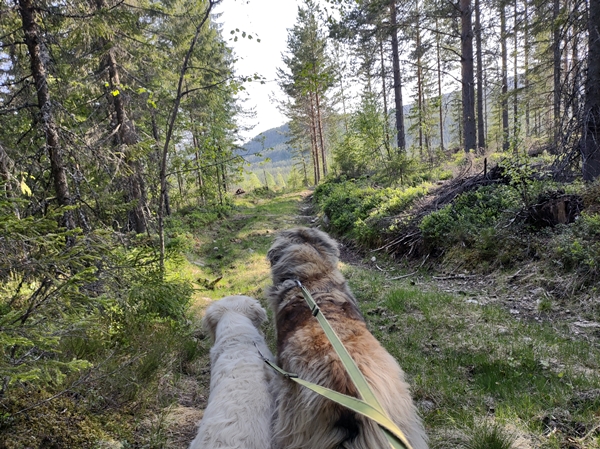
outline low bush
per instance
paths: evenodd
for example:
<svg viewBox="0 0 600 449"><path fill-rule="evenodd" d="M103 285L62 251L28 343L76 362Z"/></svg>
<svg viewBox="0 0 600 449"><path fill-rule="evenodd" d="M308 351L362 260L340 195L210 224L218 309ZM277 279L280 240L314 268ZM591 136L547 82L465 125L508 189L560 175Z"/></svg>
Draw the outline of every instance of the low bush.
<svg viewBox="0 0 600 449"><path fill-rule="evenodd" d="M584 284L594 282L600 279L600 213L589 213L583 212L573 224L558 226L556 234L552 239L549 248L551 252L551 259L562 269L566 271L575 271L581 278Z"/></svg>
<svg viewBox="0 0 600 449"><path fill-rule="evenodd" d="M430 252L442 253L456 245L468 248L476 248L485 253L493 253L497 250L498 238L498 222L515 216L520 208L521 204L518 196L513 188L503 185L491 185L461 194L451 203L439 210L424 217L420 225L420 229L423 234L424 243Z"/></svg>
<svg viewBox="0 0 600 449"><path fill-rule="evenodd" d="M363 244L370 244L378 241L381 237L382 231L380 221L401 213L413 204L415 200L425 195L429 189L427 185L403 188L382 188L371 185L365 180L351 180L340 179L329 181L318 186L314 196L318 205L329 221L329 230L339 235L343 234Z"/></svg>

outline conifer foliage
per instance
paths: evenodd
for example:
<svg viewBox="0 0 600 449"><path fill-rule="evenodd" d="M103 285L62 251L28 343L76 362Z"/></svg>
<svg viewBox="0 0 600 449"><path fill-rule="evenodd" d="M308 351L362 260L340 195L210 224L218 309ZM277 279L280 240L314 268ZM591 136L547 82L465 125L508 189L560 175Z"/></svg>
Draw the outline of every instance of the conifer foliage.
<svg viewBox="0 0 600 449"><path fill-rule="evenodd" d="M0 5L0 338L0 433L19 425L20 419L51 398L77 393L88 395L102 384L111 391L94 406L134 402L143 389L132 390L130 385L106 385L108 372L120 372L134 382L144 382L136 376L156 374L158 367L143 371L150 349L139 347L142 340L151 345L152 335L168 341L171 334L185 334L185 313L192 291L189 282L166 276L164 265L174 264L183 244L169 228L169 215L193 206L213 210L227 206L226 186L238 177L240 162L234 153L237 107L234 97L243 82L233 74L233 56L220 33L215 0L137 1L108 0L49 2L42 0L2 1ZM85 447L73 434L55 447Z"/></svg>

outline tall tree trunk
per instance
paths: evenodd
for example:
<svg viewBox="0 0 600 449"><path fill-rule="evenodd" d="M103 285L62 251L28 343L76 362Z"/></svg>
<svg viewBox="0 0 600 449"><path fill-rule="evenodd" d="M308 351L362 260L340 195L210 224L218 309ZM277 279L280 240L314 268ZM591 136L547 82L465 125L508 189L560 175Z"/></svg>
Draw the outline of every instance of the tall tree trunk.
<svg viewBox="0 0 600 449"><path fill-rule="evenodd" d="M310 124L311 148L314 170L315 177L314 182L316 186L320 181L320 161L318 139L317 132L317 125L315 108L313 96L313 93L309 93L310 105Z"/></svg>
<svg viewBox="0 0 600 449"><path fill-rule="evenodd" d="M393 65L394 90L396 111L395 113L398 150L402 152L406 149L404 122L404 116L402 94L402 86L399 55L398 32L396 0L391 0L390 7L391 40Z"/></svg>
<svg viewBox="0 0 600 449"><path fill-rule="evenodd" d="M45 136L46 148L50 162L51 174L58 204L62 206L68 206L72 204L63 157L63 153L58 132L58 128L55 121L48 84L48 78L46 62L50 59L42 39L41 33L36 21L36 12L32 0L18 0L20 17L21 16L25 42L29 53L31 68L37 95L37 105L40 110L39 119ZM69 229L75 229L75 222L71 211L66 211L63 215L61 225Z"/></svg>
<svg viewBox="0 0 600 449"><path fill-rule="evenodd" d="M482 59L482 49L481 26L480 15L481 17L480 0L475 0L475 30L476 50L477 72L477 142L477 147L482 150L486 148L485 126L484 117L484 111L483 98L484 94L483 87L483 77L484 69Z"/></svg>
<svg viewBox="0 0 600 449"><path fill-rule="evenodd" d="M193 135L193 141L195 152L195 160L197 180L198 195L198 206L206 206L206 198L204 190L204 181L202 169L200 165L200 153L199 142L197 136L197 130L194 130Z"/></svg>
<svg viewBox="0 0 600 449"><path fill-rule="evenodd" d="M501 0L500 5L501 33L501 57L502 61L501 74L501 112L502 134L502 147L505 152L509 149L509 128L508 105L508 75L507 58L508 60L507 47L506 16L504 0Z"/></svg>
<svg viewBox="0 0 600 449"><path fill-rule="evenodd" d="M443 153L445 151L444 144L444 128L443 105L442 80L441 62L440 39L440 34L436 33L436 45L437 67L438 86L439 106L439 122L440 144L440 148ZM438 30L438 20L436 17L436 31Z"/></svg>
<svg viewBox="0 0 600 449"><path fill-rule="evenodd" d="M8 193L11 189L10 183L11 177L10 170L9 166L11 165L10 159L4 148L0 142L0 178L3 182L2 189L3 190Z"/></svg>
<svg viewBox="0 0 600 449"><path fill-rule="evenodd" d="M590 0L589 5L588 28L589 36L588 69L586 84L586 97L584 111L584 117L583 140L581 144L582 162L582 171L584 180L591 181L600 177L600 0Z"/></svg>
<svg viewBox="0 0 600 449"><path fill-rule="evenodd" d="M390 155L391 157L390 148L389 122L386 81L386 77L384 59L383 38L380 38L379 41L380 56L381 72L382 88L384 111L384 145L389 159Z"/></svg>
<svg viewBox="0 0 600 449"><path fill-rule="evenodd" d="M462 91L463 113L464 139L464 148L465 152L476 149L475 99L474 90L474 72L473 49L473 42L472 15L471 0L460 0L461 14L461 69Z"/></svg>
<svg viewBox="0 0 600 449"><path fill-rule="evenodd" d="M513 138L516 139L518 131L518 0L514 0L514 29L513 66L513 129ZM514 151L518 151L516 143L515 145Z"/></svg>
<svg viewBox="0 0 600 449"><path fill-rule="evenodd" d="M117 62L115 55L115 48L108 49L107 60L110 90L116 93L111 95L117 119L119 144L124 146L125 159L125 163L127 170L127 176L125 180L126 188L126 199L133 203L133 208L128 212L130 227L137 233L142 233L146 232L145 201L146 197L141 165L140 162L132 157L129 147L137 143L138 139L134 124L129 119L126 114Z"/></svg>
<svg viewBox="0 0 600 449"><path fill-rule="evenodd" d="M326 157L325 142L323 128L323 121L321 111L320 96L318 92L315 92L315 101L317 118L317 129L319 141L320 149L322 164L323 177L327 176L327 164Z"/></svg>
<svg viewBox="0 0 600 449"><path fill-rule="evenodd" d="M528 6L529 0L525 0L524 3L524 71L525 115L525 136L530 137L530 111L529 88L529 36L530 32L529 25Z"/></svg>
<svg viewBox="0 0 600 449"><path fill-rule="evenodd" d="M418 110L419 143L419 151L422 160L423 157L423 115L424 103L423 84L422 63L422 59L421 55L422 51L421 44L420 16L418 0L416 2L416 20L415 24L416 32L416 42L417 64L417 84L418 102L417 101Z"/></svg>
<svg viewBox="0 0 600 449"><path fill-rule="evenodd" d="M561 58L560 37L560 27L558 22L560 11L560 0L553 0L553 35L552 40L553 62L553 139L554 145L558 145L558 141L560 134L559 130L561 121L560 114L561 110L560 105Z"/></svg>

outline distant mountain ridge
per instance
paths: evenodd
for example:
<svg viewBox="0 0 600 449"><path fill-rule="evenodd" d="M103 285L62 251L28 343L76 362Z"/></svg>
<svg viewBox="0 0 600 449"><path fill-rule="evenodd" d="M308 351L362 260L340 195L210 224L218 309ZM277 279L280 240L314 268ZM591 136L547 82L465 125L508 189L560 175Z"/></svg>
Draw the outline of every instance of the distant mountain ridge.
<svg viewBox="0 0 600 449"><path fill-rule="evenodd" d="M273 163L291 159L293 150L287 143L288 139L289 129L288 123L275 128L273 128L259 134L249 141L242 145L245 151L243 155L247 162L253 165L262 162L268 157ZM260 152L260 156L255 155Z"/></svg>

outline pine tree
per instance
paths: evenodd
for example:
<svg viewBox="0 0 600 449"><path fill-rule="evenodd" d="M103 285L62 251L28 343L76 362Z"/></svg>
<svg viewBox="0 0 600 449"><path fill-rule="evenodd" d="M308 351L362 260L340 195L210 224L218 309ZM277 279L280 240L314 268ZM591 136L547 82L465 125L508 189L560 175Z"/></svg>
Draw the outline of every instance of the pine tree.
<svg viewBox="0 0 600 449"><path fill-rule="evenodd" d="M311 0L306 0L303 6L298 7L298 17L296 25L291 29L288 36L287 53L283 58L286 69L278 69L279 85L291 101L282 104L285 113L296 126L290 126L291 133L295 133L297 129L310 136L310 143L315 181L318 183L322 176L327 175L327 155L325 129L325 122L327 94L335 82L335 71L330 61L325 38L317 20L317 5Z"/></svg>

